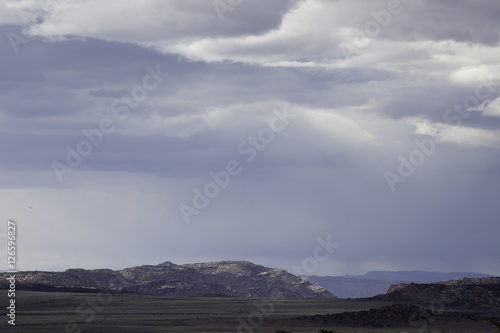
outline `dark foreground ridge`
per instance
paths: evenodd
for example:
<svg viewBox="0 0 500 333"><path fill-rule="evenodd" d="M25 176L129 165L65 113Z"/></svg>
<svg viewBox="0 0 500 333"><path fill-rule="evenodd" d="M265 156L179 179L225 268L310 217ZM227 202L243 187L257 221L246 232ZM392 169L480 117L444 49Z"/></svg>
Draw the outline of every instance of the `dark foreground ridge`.
<svg viewBox="0 0 500 333"><path fill-rule="evenodd" d="M403 303L365 311L345 312L334 314L320 315L316 315L312 317L303 317L303 319L309 319L313 321L321 321L330 324L334 324L340 326L365 327L377 328L378 327L402 327L409 322L417 323L421 321L438 321L442 322L447 321L457 323L463 322L492 321L492 323L496 323L493 318L484 315L447 311L433 311L426 309L407 303Z"/></svg>
<svg viewBox="0 0 500 333"><path fill-rule="evenodd" d="M67 291L80 292L86 290L109 290L147 294L182 296L223 296L246 297L276 297L299 298L335 298L335 296L324 288L313 285L303 278L289 273L285 270L269 268L244 261L224 261L218 262L178 265L168 262L156 265L137 266L120 270L102 269L93 270L75 269L69 269L63 272L52 272L30 271L16 273L16 288L21 289L47 291ZM0 273L0 289L8 289L6 282L6 273Z"/></svg>

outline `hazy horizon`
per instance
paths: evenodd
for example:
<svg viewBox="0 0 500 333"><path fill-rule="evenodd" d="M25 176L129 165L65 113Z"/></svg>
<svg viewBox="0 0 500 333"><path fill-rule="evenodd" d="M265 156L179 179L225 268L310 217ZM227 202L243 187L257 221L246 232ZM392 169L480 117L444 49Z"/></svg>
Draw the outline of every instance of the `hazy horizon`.
<svg viewBox="0 0 500 333"><path fill-rule="evenodd" d="M132 267L141 266L145 265L148 266L153 266L165 263L163 262L155 264L140 264L123 267L112 268L108 267L68 267L59 269L51 270L37 270L39 271L58 272L62 272L66 270L73 269L97 270L104 269L120 270ZM394 273L408 272L436 273L452 274L453 273L474 273L486 275L490 275L494 277L500 277L500 276L486 272L474 272L458 271L450 272L432 271L409 270L405 271L380 271L383 272L396 272ZM320 276L349 277L355 278L359 276L363 276L370 272L377 272L375 271L368 271L361 274L351 275L352 274L332 275L325 275L309 274L311 275ZM194 262L190 263L172 263L176 265L195 264L212 263L210 262ZM273 266L268 268L277 269L284 269L292 273L293 270L286 267ZM234 260L235 262L240 261L248 261L246 260ZM217 262L222 262L226 260L214 261ZM253 262L253 264L260 265L259 263ZM7 270L0 270L0 272L4 272ZM26 271L34 271L32 270L23 270Z"/></svg>

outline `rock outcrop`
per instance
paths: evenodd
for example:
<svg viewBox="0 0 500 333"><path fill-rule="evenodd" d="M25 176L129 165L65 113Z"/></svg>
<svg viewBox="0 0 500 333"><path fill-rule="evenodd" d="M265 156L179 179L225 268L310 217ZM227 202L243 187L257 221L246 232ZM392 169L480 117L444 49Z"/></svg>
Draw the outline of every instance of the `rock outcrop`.
<svg viewBox="0 0 500 333"><path fill-rule="evenodd" d="M19 272L16 276L16 285L17 289L39 288L49 290L60 288L65 290L78 289L112 290L138 293L183 296L224 296L247 297L276 297L299 298L331 298L336 297L324 288L313 285L304 278L290 274L286 270L269 268L244 261L223 261L219 262L178 265L168 262L156 265L137 266L120 270L100 269L95 270L69 269L63 272L41 272L37 271ZM7 288L5 273L0 275L0 288Z"/></svg>
<svg viewBox="0 0 500 333"><path fill-rule="evenodd" d="M376 299L387 300L401 302L410 302L418 304L423 304L438 303L446 307L454 307L470 309L481 309L500 310L500 277L487 277L485 278L465 278L457 280L427 284L404 283L391 286L386 294L374 297Z"/></svg>

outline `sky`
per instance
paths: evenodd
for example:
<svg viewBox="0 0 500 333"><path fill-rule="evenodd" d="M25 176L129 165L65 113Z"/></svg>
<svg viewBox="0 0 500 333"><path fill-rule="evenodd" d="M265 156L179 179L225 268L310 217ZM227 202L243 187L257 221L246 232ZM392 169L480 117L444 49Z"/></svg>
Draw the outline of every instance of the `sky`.
<svg viewBox="0 0 500 333"><path fill-rule="evenodd" d="M244 260L297 273L324 275L363 274L371 270L472 271L500 276L500 3L496 0L375 0L371 1L297 0L147 0L67 0L1 0L0 5L0 221L1 257L6 266L7 221L17 223L17 269L22 270L64 270L70 268L121 268L169 261L178 264L226 260Z"/></svg>

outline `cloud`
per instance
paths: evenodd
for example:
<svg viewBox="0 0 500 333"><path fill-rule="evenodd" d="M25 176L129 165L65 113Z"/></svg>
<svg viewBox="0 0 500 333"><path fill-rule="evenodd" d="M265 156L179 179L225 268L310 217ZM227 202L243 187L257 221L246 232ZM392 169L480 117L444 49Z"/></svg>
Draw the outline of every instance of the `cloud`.
<svg viewBox="0 0 500 333"><path fill-rule="evenodd" d="M50 9L46 9L33 2L24 6L32 10L42 11L44 15L42 22L35 22L27 27L30 34L49 37L74 36L92 37L101 39L142 44L157 40L162 40L166 42L180 38L187 39L221 35L226 36L238 34L257 34L279 25L282 16L297 1L289 0L279 0L272 3L262 2L253 5L242 3L237 9L227 14L222 25L212 2L197 0L187 2L178 0L164 1L157 0L140 3L132 1L110 1L103 3L94 0L58 2L50 1ZM9 3L10 12L23 13L23 8ZM13 24L12 20L7 20L6 14L2 22Z"/></svg>
<svg viewBox="0 0 500 333"><path fill-rule="evenodd" d="M498 4L488 0L479 4L462 1L402 1L396 10L385 1L359 2L315 0L309 1L244 1L219 16L211 1L71 1L65 2L5 1L0 4L0 46L4 51L0 56L0 155L0 196L8 209L1 219L14 218L23 221L25 269L64 269L70 267L122 267L169 260L179 263L242 258L286 269L312 255L317 237L331 234L341 247L320 269L321 274L362 274L368 269L475 270L494 274L500 248L494 235L498 233L498 149L500 144L498 45ZM177 205L192 202L195 189L213 181L209 173L223 170L231 159L239 162L243 171L187 225L183 220ZM250 162L237 148L257 137L279 110L286 109L297 117L264 148L255 148L256 158ZM436 137L444 141L391 192L383 173L389 171L398 176L401 162L419 148L414 142ZM139 92L148 68L160 68L164 80L144 98L132 99ZM65 173L61 184L53 171L52 162L68 165L68 151L83 151L80 164ZM94 145L86 133L98 133L102 119L111 119L115 128ZM127 106L128 115L120 118L115 106Z"/></svg>
<svg viewBox="0 0 500 333"><path fill-rule="evenodd" d="M496 117L500 116L500 99L498 98L497 98L487 103L486 102L478 109L482 111L482 116Z"/></svg>
<svg viewBox="0 0 500 333"><path fill-rule="evenodd" d="M476 128L471 128L449 125L438 124L436 125L432 124L427 121L420 119L413 119L409 121L416 127L415 133L418 134L430 136L434 138L438 138L439 141L468 146L483 146L495 148L500 148L500 130L488 130Z"/></svg>

